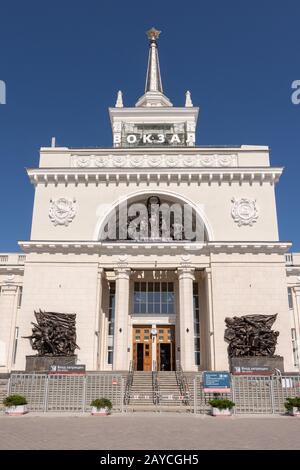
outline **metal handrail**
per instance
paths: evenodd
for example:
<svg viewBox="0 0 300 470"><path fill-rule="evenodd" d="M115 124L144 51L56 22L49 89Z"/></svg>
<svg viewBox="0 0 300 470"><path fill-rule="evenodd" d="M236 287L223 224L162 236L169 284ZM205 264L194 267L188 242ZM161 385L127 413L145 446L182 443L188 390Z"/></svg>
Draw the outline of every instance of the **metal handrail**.
<svg viewBox="0 0 300 470"><path fill-rule="evenodd" d="M176 369L175 371L177 383L181 394L184 398L183 401L186 405L190 406L190 392L188 383L185 375L184 375L182 367L179 360L176 360Z"/></svg>
<svg viewBox="0 0 300 470"><path fill-rule="evenodd" d="M160 404L159 403L159 388L158 377L156 361L153 361L152 380L152 385L153 399L153 403L156 405Z"/></svg>
<svg viewBox="0 0 300 470"><path fill-rule="evenodd" d="M129 368L126 382L124 396L124 404L127 405L129 404L130 398L131 389L133 382L134 369L133 366L133 362L131 359L129 366Z"/></svg>

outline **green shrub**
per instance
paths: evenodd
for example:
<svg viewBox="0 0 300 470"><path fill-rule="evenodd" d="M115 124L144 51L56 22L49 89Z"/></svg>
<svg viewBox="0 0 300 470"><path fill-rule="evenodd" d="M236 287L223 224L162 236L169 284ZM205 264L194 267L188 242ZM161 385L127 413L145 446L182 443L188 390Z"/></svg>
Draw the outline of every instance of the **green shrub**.
<svg viewBox="0 0 300 470"><path fill-rule="evenodd" d="M292 411L293 408L297 408L299 412L300 410L300 396L295 396L297 397L288 397L284 405L288 412Z"/></svg>
<svg viewBox="0 0 300 470"><path fill-rule="evenodd" d="M25 397L20 395L9 395L11 396L7 396L3 401L3 404L7 407L17 406L22 405L26 405L27 403L27 401Z"/></svg>
<svg viewBox="0 0 300 470"><path fill-rule="evenodd" d="M235 405L235 403L228 399L217 398L209 400L209 403L212 407L217 408L220 410L228 409L232 409Z"/></svg>
<svg viewBox="0 0 300 470"><path fill-rule="evenodd" d="M112 408L112 403L109 399L105 398L97 398L99 399L95 399L91 402L91 406L94 407L96 407L98 409L102 408L106 408L109 410L113 409Z"/></svg>

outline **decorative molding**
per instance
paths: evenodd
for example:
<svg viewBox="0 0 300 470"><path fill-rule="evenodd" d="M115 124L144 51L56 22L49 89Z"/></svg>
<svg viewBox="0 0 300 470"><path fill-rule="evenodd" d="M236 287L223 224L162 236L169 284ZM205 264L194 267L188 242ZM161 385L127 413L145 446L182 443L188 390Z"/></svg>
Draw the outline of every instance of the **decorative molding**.
<svg viewBox="0 0 300 470"><path fill-rule="evenodd" d="M114 168L119 167L134 168L139 167L143 168L156 167L164 168L181 167L193 167L197 168L206 167L237 167L238 163L237 154L218 154L208 155L204 154L186 155L129 155L113 155L109 154L105 156L89 155L73 155L71 158L72 167L86 168L89 167L99 167Z"/></svg>
<svg viewBox="0 0 300 470"><path fill-rule="evenodd" d="M169 185L173 181L178 185L183 184L194 184L199 185L205 183L209 185L214 183L231 185L234 182L238 182L240 185L245 184L269 184L273 185L278 182L283 170L282 168L269 168L265 167L257 168L240 167L236 168L230 167L203 167L200 172L199 168L188 166L189 161L186 156L186 166L182 168L174 166L167 168L163 168L159 166L154 166L160 163L155 159L151 159L152 167L141 168L138 158L142 158L135 155L132 168L112 168L100 167L96 168L92 167L88 168L48 168L28 169L27 171L31 181L34 185L41 184L47 185L52 184L57 185L61 183L66 187L69 183L74 185L82 184L86 185L91 184L103 184L106 186L110 184L118 185L122 182L139 185L143 181L148 185L154 183L158 185L165 182ZM106 157L97 157L99 160ZM169 159L174 157L168 156ZM172 159L169 163L173 163Z"/></svg>
<svg viewBox="0 0 300 470"><path fill-rule="evenodd" d="M55 226L60 225L68 226L74 218L76 214L76 202L75 198L72 200L64 198L59 198L54 200L50 199L49 217L51 221Z"/></svg>
<svg viewBox="0 0 300 470"><path fill-rule="evenodd" d="M138 249L153 254L156 258L158 252L163 256L168 248L176 255L181 255L188 251L192 259L194 253L198 257L201 255L208 255L211 253L222 253L227 254L238 253L247 253L284 254L288 252L292 245L290 242L284 242L272 241L268 242L256 241L234 242L227 241L198 243L172 242L157 243L143 242L130 242L126 243L122 242L113 242L73 241L19 241L19 245L25 253L59 253L96 254L108 252L112 254L112 249L116 255L124 254L125 249L129 258L129 251L133 250L135 257ZM117 263L121 263L118 258ZM178 267L178 258L176 262Z"/></svg>
<svg viewBox="0 0 300 470"><path fill-rule="evenodd" d="M238 224L238 226L247 225L251 226L257 221L258 215L258 209L256 205L256 199L240 198L241 199L232 198L233 205L231 210L231 214L234 220L234 222Z"/></svg>

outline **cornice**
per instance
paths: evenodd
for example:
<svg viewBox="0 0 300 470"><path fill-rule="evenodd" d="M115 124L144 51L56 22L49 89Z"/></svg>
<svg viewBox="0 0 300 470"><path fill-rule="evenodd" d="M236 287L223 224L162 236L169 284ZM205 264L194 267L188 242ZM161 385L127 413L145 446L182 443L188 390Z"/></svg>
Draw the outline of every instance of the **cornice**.
<svg viewBox="0 0 300 470"><path fill-rule="evenodd" d="M25 253L97 253L100 255L108 252L119 251L124 253L131 251L136 254L136 251L143 252L160 252L163 256L168 249L174 253L194 253L207 255L212 253L221 254L241 253L268 254L285 254L292 246L291 242L263 242L255 241L235 242L227 241L198 243L178 242L156 243L147 242L143 243L121 241L119 242L104 242L82 241L20 241L19 245Z"/></svg>
<svg viewBox="0 0 300 470"><path fill-rule="evenodd" d="M272 167L206 168L180 168L175 168L49 168L27 169L27 173L30 179L33 184L42 184L46 185L51 184L62 184L66 185L71 184L84 184L107 185L111 184L118 185L120 182L128 184L134 184L138 185L142 182L159 185L162 182L166 183L187 184L200 184L205 183L210 185L211 183L224 184L230 184L235 181L241 184L246 183L250 184L257 183L261 184L265 183L274 184L278 182L283 171L282 167Z"/></svg>
<svg viewBox="0 0 300 470"><path fill-rule="evenodd" d="M267 146L244 145L218 146L210 145L212 146L195 146L191 147L183 146L174 146L152 147L148 146L138 147L63 147L41 147L40 150L42 153L57 154L86 155L106 156L111 154L114 155L125 155L129 154L136 155L151 155L155 154L159 155L163 154L170 155L178 155L181 151L185 154L202 155L225 154L240 153L244 154L253 153L269 153L269 147Z"/></svg>

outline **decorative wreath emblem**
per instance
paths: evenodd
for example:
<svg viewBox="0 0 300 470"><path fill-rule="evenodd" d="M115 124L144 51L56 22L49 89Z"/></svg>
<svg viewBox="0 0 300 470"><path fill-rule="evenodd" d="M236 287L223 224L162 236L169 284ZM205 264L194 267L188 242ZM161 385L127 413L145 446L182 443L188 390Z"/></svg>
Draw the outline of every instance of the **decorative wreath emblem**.
<svg viewBox="0 0 300 470"><path fill-rule="evenodd" d="M250 199L244 198L238 199L232 198L233 208L232 206L231 214L234 220L239 226L246 225L252 226L257 220L258 216L258 210L256 204L256 199Z"/></svg>
<svg viewBox="0 0 300 470"><path fill-rule="evenodd" d="M142 166L144 161L144 157L142 156L136 155L138 156L131 156L130 161L131 166L136 167Z"/></svg>
<svg viewBox="0 0 300 470"><path fill-rule="evenodd" d="M113 157L113 166L117 167L122 166L124 166L126 163L126 158L123 156L119 156L117 155Z"/></svg>
<svg viewBox="0 0 300 470"><path fill-rule="evenodd" d="M77 167L86 167L90 166L90 158L88 157L83 156L79 156L76 160Z"/></svg>
<svg viewBox="0 0 300 470"><path fill-rule="evenodd" d="M167 156L165 159L166 165L169 167L174 167L178 165L178 157L176 156L174 156L170 155L172 156Z"/></svg>
<svg viewBox="0 0 300 470"><path fill-rule="evenodd" d="M151 156L148 161L149 165L152 167L159 166L161 163L161 157L159 156Z"/></svg>
<svg viewBox="0 0 300 470"><path fill-rule="evenodd" d="M219 165L224 167L228 166L232 166L233 161L233 157L230 155L222 155L217 158L217 161Z"/></svg>
<svg viewBox="0 0 300 470"><path fill-rule="evenodd" d="M98 167L104 167L106 162L106 158L102 156L97 156L94 160L95 166Z"/></svg>
<svg viewBox="0 0 300 470"><path fill-rule="evenodd" d="M184 167L185 166L193 166L194 164L194 160L193 156L186 156L183 160Z"/></svg>
<svg viewBox="0 0 300 470"><path fill-rule="evenodd" d="M206 167L213 166L214 162L214 160L212 156L202 156L200 161L203 166L208 166Z"/></svg>
<svg viewBox="0 0 300 470"><path fill-rule="evenodd" d="M68 226L75 216L76 212L76 199L71 200L64 198L60 198L56 200L50 200L49 217L52 222L55 226L59 225L63 225Z"/></svg>

